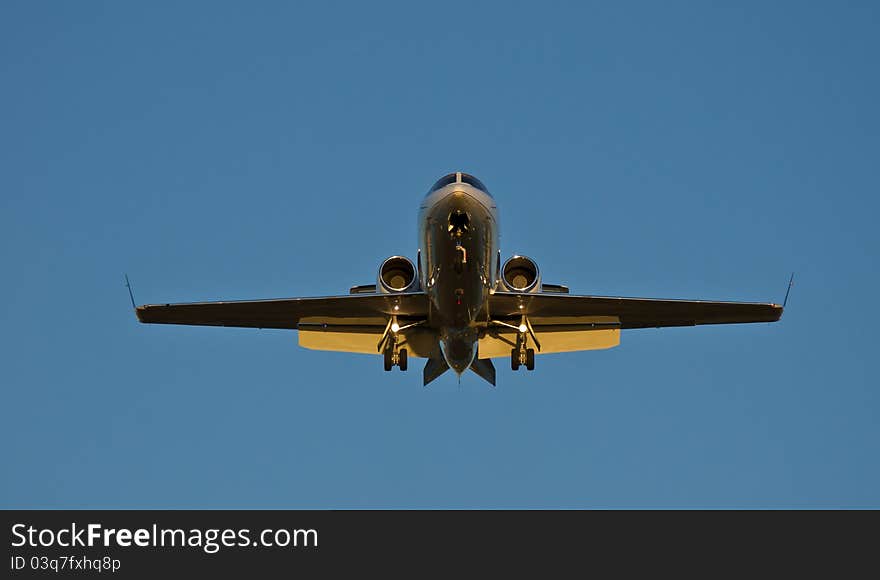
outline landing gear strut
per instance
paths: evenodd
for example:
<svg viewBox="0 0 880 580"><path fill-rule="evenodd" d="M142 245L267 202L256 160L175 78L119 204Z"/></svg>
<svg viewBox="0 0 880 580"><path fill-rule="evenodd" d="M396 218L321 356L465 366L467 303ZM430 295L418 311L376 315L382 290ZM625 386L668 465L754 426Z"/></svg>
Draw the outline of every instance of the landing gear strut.
<svg viewBox="0 0 880 580"><path fill-rule="evenodd" d="M399 325L396 316L392 316L389 320L387 325L377 346L377 350L383 353L384 371L391 371L394 366L399 367L401 371L406 371L408 367L408 356L407 349L401 348L398 333L402 330L421 324L423 322L418 322L402 326Z"/></svg>
<svg viewBox="0 0 880 580"><path fill-rule="evenodd" d="M521 365L525 365L528 371L532 371L535 367L535 348L528 348L528 340L530 336L536 348L540 351L541 347L540 343L527 317L523 315L519 326L497 320L491 320L490 323L512 329L517 331L516 345L511 351L511 369L515 371L519 369Z"/></svg>

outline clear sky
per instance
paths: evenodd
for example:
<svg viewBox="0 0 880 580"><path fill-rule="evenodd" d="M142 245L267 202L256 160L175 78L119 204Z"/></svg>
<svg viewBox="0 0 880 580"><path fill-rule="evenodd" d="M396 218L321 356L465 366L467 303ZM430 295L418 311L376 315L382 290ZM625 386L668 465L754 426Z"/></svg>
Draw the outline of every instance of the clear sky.
<svg viewBox="0 0 880 580"><path fill-rule="evenodd" d="M468 2L431 3L4 2L0 11L0 394L0 507L256 508L437 507L880 507L880 397L876 375L878 317L878 167L880 163L880 9L876 2ZM781 301L792 269L798 276L782 323L624 332L616 350L539 356L535 373L515 372L500 358L496 390L469 372L459 384L451 372L423 389L419 359L405 372L384 373L380 357L300 350L294 332L139 325L122 281L128 271L139 303L345 294L352 284L373 283L381 259L397 253L415 258L418 201L435 178L454 170L471 171L487 184L499 203L503 254L524 253L537 259L546 282L565 283L577 293L654 297Z"/></svg>

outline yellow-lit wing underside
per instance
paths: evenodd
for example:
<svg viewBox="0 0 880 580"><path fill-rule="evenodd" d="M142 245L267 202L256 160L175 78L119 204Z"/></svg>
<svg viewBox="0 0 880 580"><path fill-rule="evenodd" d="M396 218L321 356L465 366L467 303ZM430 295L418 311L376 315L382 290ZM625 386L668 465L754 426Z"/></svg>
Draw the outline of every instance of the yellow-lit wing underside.
<svg viewBox="0 0 880 580"><path fill-rule="evenodd" d="M536 354L542 354L607 349L618 345L620 341L620 329L612 327L619 324L619 318L611 316L594 316L590 317L556 317L533 320L533 328L541 346L540 350L536 350ZM490 327L484 338L480 339L478 354L479 358L509 357L516 344L516 333L512 328ZM535 346L530 340L529 346Z"/></svg>
<svg viewBox="0 0 880 580"><path fill-rule="evenodd" d="M378 345L387 324L387 318L347 318L305 317L300 320L298 332L300 346L307 349L379 355ZM424 328L415 327L400 331L401 340L399 346L408 349L410 356L426 358L430 356L436 341L434 334Z"/></svg>

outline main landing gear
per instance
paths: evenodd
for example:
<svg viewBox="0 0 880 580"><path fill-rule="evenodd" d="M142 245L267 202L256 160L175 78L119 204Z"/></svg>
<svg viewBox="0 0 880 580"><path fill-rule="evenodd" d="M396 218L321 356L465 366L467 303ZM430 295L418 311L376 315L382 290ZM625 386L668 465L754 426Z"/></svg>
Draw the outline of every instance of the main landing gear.
<svg viewBox="0 0 880 580"><path fill-rule="evenodd" d="M495 320L490 322L495 324L513 329L517 331L516 345L511 351L511 369L516 372L523 364L529 372L535 369L535 349L528 347L529 336L537 349L540 350L541 346L527 317L523 314L519 327L505 322Z"/></svg>
<svg viewBox="0 0 880 580"><path fill-rule="evenodd" d="M399 367L401 371L406 371L408 367L408 362L407 349L403 348L398 349L395 345L387 347L383 354L385 371L391 371L394 366Z"/></svg>
<svg viewBox="0 0 880 580"><path fill-rule="evenodd" d="M408 367L408 353L406 348L400 348L401 343L406 344L405 340L401 341L398 333L403 330L422 324L423 321L412 323L402 326L398 322L396 316L392 316L389 320L387 325L377 346L377 350L383 353L384 371L391 371L395 365L402 371L406 371Z"/></svg>
<svg viewBox="0 0 880 580"><path fill-rule="evenodd" d="M513 371L518 371L521 365L525 365L526 369L530 371L534 370L535 366L535 350L532 348L525 348L525 343L523 340L522 347L511 349L511 367Z"/></svg>

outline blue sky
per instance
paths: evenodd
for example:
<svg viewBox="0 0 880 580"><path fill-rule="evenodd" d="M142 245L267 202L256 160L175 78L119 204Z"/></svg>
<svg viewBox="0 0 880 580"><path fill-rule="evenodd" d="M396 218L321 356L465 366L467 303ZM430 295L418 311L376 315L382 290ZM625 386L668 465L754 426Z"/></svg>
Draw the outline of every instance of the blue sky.
<svg viewBox="0 0 880 580"><path fill-rule="evenodd" d="M85 508L608 507L880 507L880 397L874 367L877 343L877 171L880 154L878 6L872 2L353 3L123 3L5 2L0 10L0 253L4 274L0 286L1 506ZM535 373L512 373L501 359L495 391L475 376L447 374L424 390L416 360L407 373L383 373L380 358L302 350L292 332L138 325L121 278L128 271L139 303L338 294L374 279L381 260L392 254L416 255L416 214L421 196L436 177L453 170L470 171L488 184L500 207L502 252L534 256L548 282L565 283L578 293L657 297L781 301L790 270L798 275L786 315L780 324L627 331L615 350L538 357Z"/></svg>

